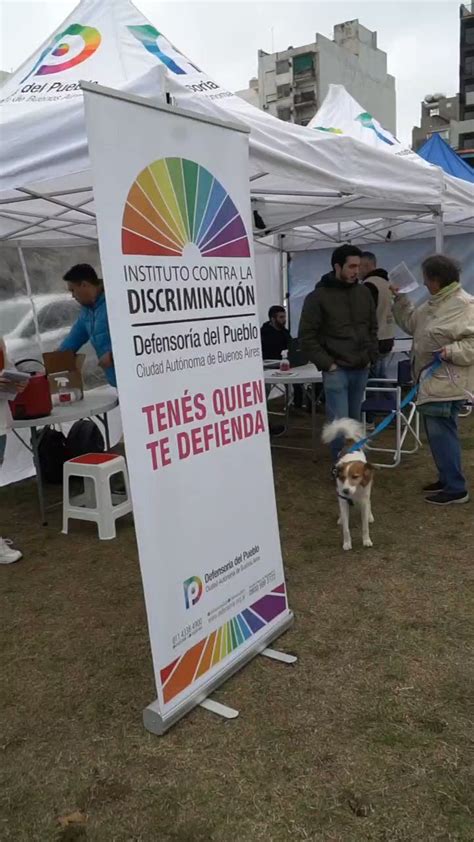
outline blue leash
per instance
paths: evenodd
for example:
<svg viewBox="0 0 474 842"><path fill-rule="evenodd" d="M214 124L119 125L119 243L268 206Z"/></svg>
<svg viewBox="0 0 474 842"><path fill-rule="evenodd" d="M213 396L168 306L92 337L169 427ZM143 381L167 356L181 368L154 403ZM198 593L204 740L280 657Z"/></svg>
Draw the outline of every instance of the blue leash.
<svg viewBox="0 0 474 842"><path fill-rule="evenodd" d="M418 393L421 376L425 370L426 373L423 379L427 379L432 376L435 371L442 365L442 360L440 354L436 353L434 362L422 369L418 381L407 394L400 405L400 410L406 407L414 398ZM391 410L389 414L380 422L370 434L354 444L347 452L350 453L355 452L363 448L367 443L390 425L397 414L397 410Z"/></svg>

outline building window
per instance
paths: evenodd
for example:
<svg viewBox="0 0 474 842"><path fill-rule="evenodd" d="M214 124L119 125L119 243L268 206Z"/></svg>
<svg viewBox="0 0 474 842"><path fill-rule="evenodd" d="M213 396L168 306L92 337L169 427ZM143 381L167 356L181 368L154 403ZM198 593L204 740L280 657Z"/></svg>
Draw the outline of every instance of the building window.
<svg viewBox="0 0 474 842"><path fill-rule="evenodd" d="M294 76L310 75L314 75L314 70L313 53L308 53L294 56L293 61L293 70Z"/></svg>
<svg viewBox="0 0 474 842"><path fill-rule="evenodd" d="M277 114L279 119L286 121L290 121L291 119L291 109L287 107L279 107L277 110Z"/></svg>
<svg viewBox="0 0 474 842"><path fill-rule="evenodd" d="M469 83L465 85L465 93L473 93L474 91L474 83Z"/></svg>
<svg viewBox="0 0 474 842"><path fill-rule="evenodd" d="M434 108L430 108L429 113L430 118L437 116L439 116L439 107L432 107Z"/></svg>
<svg viewBox="0 0 474 842"><path fill-rule="evenodd" d="M304 104L309 103L314 104L316 99L315 95L315 91L313 89L308 91L300 91L296 93L294 99L296 104Z"/></svg>
<svg viewBox="0 0 474 842"><path fill-rule="evenodd" d="M276 74L279 75L289 72L290 69L290 65L289 60L285 59L286 60L280 60L276 62Z"/></svg>
<svg viewBox="0 0 474 842"><path fill-rule="evenodd" d="M474 108L470 107L471 108L466 108L464 111L464 120L470 120L474 119Z"/></svg>
<svg viewBox="0 0 474 842"><path fill-rule="evenodd" d="M465 32L465 36L464 40L466 45L474 45L474 26L470 26L472 27L466 27Z"/></svg>
<svg viewBox="0 0 474 842"><path fill-rule="evenodd" d="M288 84L283 85L277 86L277 97L280 99L289 97L291 92L291 86Z"/></svg>
<svg viewBox="0 0 474 842"><path fill-rule="evenodd" d="M459 148L465 150L474 148L474 132L470 132L459 136Z"/></svg>
<svg viewBox="0 0 474 842"><path fill-rule="evenodd" d="M468 77L474 77L474 56L470 56L465 59L464 68L464 75Z"/></svg>

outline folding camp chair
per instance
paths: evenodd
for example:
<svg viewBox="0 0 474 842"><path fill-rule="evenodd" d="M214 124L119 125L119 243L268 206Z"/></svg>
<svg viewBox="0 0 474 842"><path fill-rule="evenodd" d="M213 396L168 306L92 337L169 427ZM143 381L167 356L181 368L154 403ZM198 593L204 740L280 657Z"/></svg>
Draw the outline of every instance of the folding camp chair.
<svg viewBox="0 0 474 842"><path fill-rule="evenodd" d="M390 454L392 460L376 463L372 463L380 467L394 468L400 464L402 456L415 453L421 445L419 416L415 402L410 402L403 410L401 406L404 390L413 386L410 360L403 360L398 363L397 380L387 379L369 379L366 391L366 396L362 406L362 415L365 428L367 423L366 415L385 416L392 413L394 417L393 424L388 427L390 432L394 427L395 441L393 445L384 447L369 443L366 447L369 452ZM412 442L411 446L407 446L407 439Z"/></svg>

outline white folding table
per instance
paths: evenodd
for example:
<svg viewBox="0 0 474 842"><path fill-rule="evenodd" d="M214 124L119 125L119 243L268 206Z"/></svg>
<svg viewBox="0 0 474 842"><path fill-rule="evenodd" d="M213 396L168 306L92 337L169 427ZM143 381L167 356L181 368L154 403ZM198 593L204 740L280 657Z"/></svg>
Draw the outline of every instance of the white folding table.
<svg viewBox="0 0 474 842"><path fill-rule="evenodd" d="M273 386L284 385L286 392L286 403L288 408L288 386L293 385L307 385L311 386L311 407L312 451L315 457L317 449L316 408L316 385L323 382L322 372L318 371L315 365L311 363L293 368L284 373L277 370L266 369L264 373L265 384ZM273 447L278 447L295 450L307 450L311 449L303 446L293 446L273 443Z"/></svg>
<svg viewBox="0 0 474 842"><path fill-rule="evenodd" d="M118 398L116 390L112 387L107 386L85 392L83 399L71 404L55 407L49 416L34 419L14 420L12 426L13 431L19 440L32 454L36 471L39 505L42 523L46 525L46 512L43 483L39 458L39 445L45 428L49 426L68 424L87 418L97 418L103 426L105 437L106 449L110 450L110 440L107 413L118 406ZM30 445L17 433L21 430L30 430Z"/></svg>

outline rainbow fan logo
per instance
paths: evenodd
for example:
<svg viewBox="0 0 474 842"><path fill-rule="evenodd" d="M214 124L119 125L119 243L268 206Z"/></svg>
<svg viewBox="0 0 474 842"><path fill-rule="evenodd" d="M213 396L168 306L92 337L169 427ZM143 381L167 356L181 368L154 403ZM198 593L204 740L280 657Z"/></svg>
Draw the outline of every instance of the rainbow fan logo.
<svg viewBox="0 0 474 842"><path fill-rule="evenodd" d="M101 42L100 32L95 28L78 24L72 24L66 29L57 35L53 39L43 51L32 69L23 80L22 85L30 76L39 76L63 72L87 60L95 53ZM62 58L66 59L60 62Z"/></svg>
<svg viewBox="0 0 474 842"><path fill-rule="evenodd" d="M201 579L194 575L183 582L185 603L186 609L189 609L198 603L202 596L203 590L203 584Z"/></svg>
<svg viewBox="0 0 474 842"><path fill-rule="evenodd" d="M126 255L141 255L167 257L182 257L186 250L191 254L196 248L202 257L239 258L250 258L249 241L244 223L232 199L223 186L207 169L193 161L180 158L163 158L152 163L140 172L129 191L124 210L122 224L122 252Z"/></svg>

